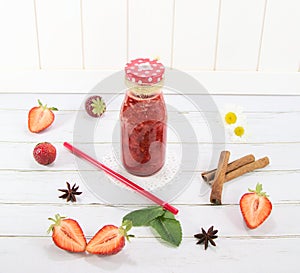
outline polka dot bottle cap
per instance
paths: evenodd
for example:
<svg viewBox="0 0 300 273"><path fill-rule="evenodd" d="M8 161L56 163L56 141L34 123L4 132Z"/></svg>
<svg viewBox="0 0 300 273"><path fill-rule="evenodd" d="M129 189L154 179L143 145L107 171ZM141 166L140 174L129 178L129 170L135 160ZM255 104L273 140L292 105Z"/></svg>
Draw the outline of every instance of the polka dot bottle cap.
<svg viewBox="0 0 300 273"><path fill-rule="evenodd" d="M147 58L137 58L139 59L131 60L130 62L126 64L125 71L127 80L140 85L152 85L157 83L161 81L164 77L165 68L164 67L162 63L158 62L158 60L151 60Z"/></svg>

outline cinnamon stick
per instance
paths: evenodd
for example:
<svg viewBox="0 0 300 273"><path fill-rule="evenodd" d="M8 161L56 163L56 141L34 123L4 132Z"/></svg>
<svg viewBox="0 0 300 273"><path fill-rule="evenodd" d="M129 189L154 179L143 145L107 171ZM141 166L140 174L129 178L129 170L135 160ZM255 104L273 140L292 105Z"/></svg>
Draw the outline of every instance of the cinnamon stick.
<svg viewBox="0 0 300 273"><path fill-rule="evenodd" d="M227 173L225 177L225 182L229 181L240 176L244 174L255 170L258 169L266 167L269 163L269 159L268 157L264 157L251 163L245 165L239 168Z"/></svg>
<svg viewBox="0 0 300 273"><path fill-rule="evenodd" d="M226 174L243 166L247 164L255 161L255 159L254 155L250 154L249 154L234 161L228 164ZM205 172L204 172L201 174L204 181L210 183L208 184L212 184L214 178L216 173L216 169Z"/></svg>
<svg viewBox="0 0 300 273"><path fill-rule="evenodd" d="M227 169L230 153L229 151L222 151L219 160L218 165L215 176L213 181L211 193L210 198L210 202L217 205L221 205L222 204L221 200L222 196L223 184L225 180L225 177Z"/></svg>

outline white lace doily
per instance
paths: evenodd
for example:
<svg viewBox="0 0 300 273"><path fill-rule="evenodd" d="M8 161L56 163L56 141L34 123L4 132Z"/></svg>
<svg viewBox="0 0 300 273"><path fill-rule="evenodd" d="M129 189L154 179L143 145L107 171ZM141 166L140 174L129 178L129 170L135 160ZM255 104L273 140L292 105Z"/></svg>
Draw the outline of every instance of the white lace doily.
<svg viewBox="0 0 300 273"><path fill-rule="evenodd" d="M103 157L102 160L103 164L107 166L113 170L127 178L136 184L147 190L152 191L156 191L170 184L175 181L177 176L180 169L181 156L178 155L178 152L172 151L167 149L165 163L161 170L153 175L147 177L143 177L135 176L127 172L122 165L120 158L120 153L115 154L112 152ZM132 191L134 190L125 185L121 182L107 174L105 174L107 178L117 185L128 190Z"/></svg>

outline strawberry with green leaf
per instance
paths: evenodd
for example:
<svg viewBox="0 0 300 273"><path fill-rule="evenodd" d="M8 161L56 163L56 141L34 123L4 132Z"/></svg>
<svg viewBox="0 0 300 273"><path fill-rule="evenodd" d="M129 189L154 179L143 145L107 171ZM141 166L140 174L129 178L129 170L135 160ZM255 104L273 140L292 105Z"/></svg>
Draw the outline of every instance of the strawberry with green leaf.
<svg viewBox="0 0 300 273"><path fill-rule="evenodd" d="M54 121L55 117L53 111L58 111L58 109L54 107L48 107L47 105L43 105L39 99L38 102L39 106L38 106L31 108L28 114L28 128L31 132L36 133L38 133L44 130L50 126Z"/></svg>
<svg viewBox="0 0 300 273"><path fill-rule="evenodd" d="M262 190L262 184L258 183L255 190L253 190L249 189L249 193L244 194L241 198L240 201L240 208L245 221L247 226L251 229L257 228L260 225L267 219L270 214L272 210L272 204L268 198L268 196L265 191L264 193Z"/></svg>
<svg viewBox="0 0 300 273"><path fill-rule="evenodd" d="M113 225L106 225L101 228L94 236L89 242L86 248L86 251L92 254L105 255L111 255L115 254L119 252L124 248L125 244L125 239L129 240L130 237L135 237L132 235L128 235L128 231L131 229L132 225L131 221L127 220L122 222L122 226L118 227Z"/></svg>
<svg viewBox="0 0 300 273"><path fill-rule="evenodd" d="M54 218L47 218L54 222L48 229L48 233L52 232L52 238L56 246L62 249L72 252L84 252L86 248L87 242L86 244L86 239L80 226L77 221L56 214Z"/></svg>

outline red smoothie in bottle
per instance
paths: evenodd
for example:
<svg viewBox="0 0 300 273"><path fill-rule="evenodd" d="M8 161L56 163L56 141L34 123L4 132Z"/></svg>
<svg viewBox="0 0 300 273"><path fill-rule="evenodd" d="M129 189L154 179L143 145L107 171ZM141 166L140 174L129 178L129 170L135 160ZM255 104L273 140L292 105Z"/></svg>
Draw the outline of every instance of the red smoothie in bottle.
<svg viewBox="0 0 300 273"><path fill-rule="evenodd" d="M160 170L163 166L165 161L167 126L166 128L167 116L167 112L161 88L161 86L156 83L161 82L162 74L156 79L152 74L158 74L157 70L162 71L162 65L155 60L151 62L149 59L138 59L131 62L130 71L136 68L136 74L141 75L147 75L146 80L133 74L132 78L127 77L129 88L126 93L124 101L122 105L120 114L121 132L121 152L123 164L127 171L135 175L142 176L148 176L153 174ZM157 69L146 70L150 73L145 73L145 69L140 72L136 63L142 65L145 63L150 66L154 64L154 66L159 65ZM151 84L143 84L145 81L149 83L149 77L151 77ZM136 86L135 82L139 82ZM144 62L139 62L141 60ZM128 72L128 64L127 69Z"/></svg>

